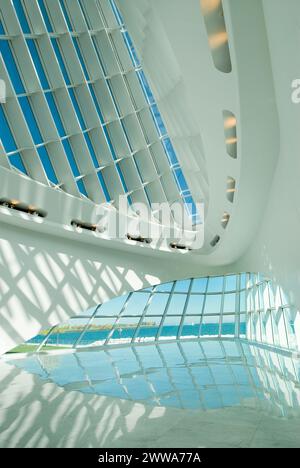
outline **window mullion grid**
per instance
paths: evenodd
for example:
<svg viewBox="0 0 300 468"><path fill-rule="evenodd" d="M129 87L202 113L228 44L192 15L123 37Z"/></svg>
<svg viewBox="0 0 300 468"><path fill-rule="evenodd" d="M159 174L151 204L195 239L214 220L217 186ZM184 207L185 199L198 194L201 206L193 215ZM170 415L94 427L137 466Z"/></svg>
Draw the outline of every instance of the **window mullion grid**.
<svg viewBox="0 0 300 468"><path fill-rule="evenodd" d="M251 305L251 298L250 294L251 294L249 286L250 278L250 273L246 273L246 289L245 293L246 299L245 297L246 305L246 338L251 339L252 339L252 322Z"/></svg>
<svg viewBox="0 0 300 468"><path fill-rule="evenodd" d="M184 306L180 323L178 330L177 336L177 340L179 340L181 337L183 327L189 302L194 279L191 279L188 291L185 302ZM184 294L183 292L182 294Z"/></svg>
<svg viewBox="0 0 300 468"><path fill-rule="evenodd" d="M76 349L83 338L90 325L91 325L102 304L98 304L100 305L96 306L94 311L89 319L86 324L77 340L74 342L73 347L75 349Z"/></svg>
<svg viewBox="0 0 300 468"><path fill-rule="evenodd" d="M225 293L226 281L226 276L223 276L222 287L222 293L220 310L219 325L219 337L221 337L222 333L223 316L224 304Z"/></svg>
<svg viewBox="0 0 300 468"><path fill-rule="evenodd" d="M140 115L136 112L136 116L139 124L139 128L140 128L143 135L146 143L146 147L143 149L148 149L151 159L151 160L154 165L156 173L156 177L152 180L144 183L140 175L140 172L138 168L134 158L134 162L139 174L143 189L146 196L147 197L145 190L145 186L146 186L150 183L155 181L159 181L160 185L161 188L166 200L169 201L167 195L166 191L161 181L162 174L159 174L159 171L154 157L152 153L151 146L154 142L151 142L148 140L147 133L142 122ZM172 218L175 221L173 214L171 212ZM157 140L156 144L158 142L161 140Z"/></svg>
<svg viewBox="0 0 300 468"><path fill-rule="evenodd" d="M240 290L241 286L241 274L238 274L236 279L237 283L237 289L235 299L236 297L235 304L235 336L237 339L240 335L241 314L241 294Z"/></svg>
<svg viewBox="0 0 300 468"><path fill-rule="evenodd" d="M111 29L106 21L105 14L101 6L100 2L97 2L99 11L102 19L104 21L105 27L100 31L106 31L107 38L112 48L112 51L117 62L117 65L120 71L120 76L126 75L126 71L123 71L123 67L114 42L112 37L110 33ZM47 31L44 33L48 38L52 38L59 39L67 34L72 38L81 38L81 33L73 30L73 29L63 33ZM140 120L140 116L138 115L133 96L129 85L123 76L125 85L130 97L130 99L135 109L135 114L138 120L139 126L146 140L146 135ZM60 49L61 56L65 66L67 67L64 51L61 48L58 41L57 45ZM32 33L30 34L22 35L26 38L35 38L39 39L41 35ZM72 86L66 83L64 78L64 83L63 87L68 89ZM167 200L167 195L162 184L160 184L163 192ZM156 165L151 152L150 153L153 161L157 172L158 173ZM86 76L84 80L85 85L92 80L87 80ZM78 56L83 75L85 75L82 65ZM50 84L50 92L56 90ZM87 24L87 29L90 36L91 30ZM131 57L130 53L129 46L127 46L127 52ZM89 173L94 174L95 172L94 167L93 170ZM66 22L65 16L62 12L62 16ZM91 42L96 50L96 47L92 40ZM56 60L58 60L56 54L54 54ZM150 103L146 108L150 109ZM145 192L143 184L141 180L143 190ZM58 142L62 139L58 137ZM133 70L137 69L134 65ZM84 62L85 66L87 66L85 60ZM121 121L120 115L118 120ZM69 75L69 71L67 68L67 72ZM148 148L148 144L144 149ZM137 163L134 161L135 167ZM83 174L84 177L88 174ZM60 72L61 68L59 64ZM111 6L113 10L113 6L111 5ZM48 77L46 73L47 79Z"/></svg>
<svg viewBox="0 0 300 468"><path fill-rule="evenodd" d="M250 288L251 300L251 320L252 334L252 338L255 342L256 338L256 334L255 319L256 313L255 294L255 285L254 281L250 280L252 281L251 290Z"/></svg>
<svg viewBox="0 0 300 468"><path fill-rule="evenodd" d="M108 39L112 48L113 51L120 71L120 75L122 76L124 82L123 74L127 73L126 72L126 71L123 67L122 62L119 55L117 48L111 35L109 30L107 33ZM132 70L134 69L133 67Z"/></svg>
<svg viewBox="0 0 300 468"><path fill-rule="evenodd" d="M115 45L109 33L107 33L108 39L116 58L120 72L120 74L122 77L124 85L129 95L134 110L135 111L131 114L136 116L138 123L140 129L142 133L145 140L145 147L140 150L148 148L147 140L148 142L147 134L142 123L139 115L136 109L134 99L129 86L126 79L124 79L123 75L123 71L122 64L118 56ZM109 85L109 90L116 108L125 138L131 150L131 154L133 155L133 150L132 152L131 144L125 131L124 130L122 119L123 118L120 112L119 112L117 104L113 95L113 92ZM141 186L145 194L144 183L142 179L136 163L135 158L131 158L137 171L140 180ZM167 201L167 196L161 183L162 189ZM147 107L150 109L150 106Z"/></svg>
<svg viewBox="0 0 300 468"><path fill-rule="evenodd" d="M174 290L176 286L177 281L174 281L172 287L172 288L169 294L168 300L165 307L159 327L157 333L155 337L155 341L158 341L160 337L163 327L166 317L171 301L173 294Z"/></svg>
<svg viewBox="0 0 300 468"><path fill-rule="evenodd" d="M99 54L97 50L93 40L91 39L91 35L89 30L90 43L91 42L93 48L94 48L98 58L100 60ZM91 99L91 103L92 101L96 108L96 104L94 103L94 99L91 95L90 89L87 85L88 82L85 76L85 81L86 89L88 89ZM91 168L90 174L92 174L92 175L97 173L98 169L97 169L93 167L93 171ZM71 88L76 89L76 86L66 85L67 89ZM101 120L99 115L99 128L103 127ZM76 35L70 33L71 36L78 37L81 35L79 34L74 34ZM83 133L88 131L90 129L86 129L88 130L82 131ZM102 67L102 62L100 62L100 67ZM89 79L89 83L92 83L91 79L90 81ZM106 136L104 132L104 136L106 139ZM80 64L81 68L82 68L81 62ZM85 176L89 174L87 174L82 175ZM100 109L100 106L98 102L99 107ZM77 115L77 119L78 121L78 117ZM78 47L80 47L79 44ZM80 62L79 58L78 59ZM84 75L84 70L83 73Z"/></svg>
<svg viewBox="0 0 300 468"><path fill-rule="evenodd" d="M243 363L246 365L244 366L248 375L249 380L253 389L257 400L260 401L260 400L256 385L255 384L252 373L249 367L249 363L248 363L246 355L244 349L244 347L240 341L237 341L236 343L240 351L240 355L243 356ZM245 346L249 346L248 344Z"/></svg>
<svg viewBox="0 0 300 468"><path fill-rule="evenodd" d="M135 346L131 346L133 347L131 349L139 366L141 373L143 376L148 386L150 392L153 396L153 400L157 403L160 404L160 402L158 396L152 383L148 376L147 370L145 369L142 361L139 356L138 351Z"/></svg>
<svg viewBox="0 0 300 468"><path fill-rule="evenodd" d="M141 315L139 322L136 328L133 336L131 340L131 343L138 341L137 337L143 322L148 310L156 291L157 287L158 286L154 286L150 294L146 304Z"/></svg>
<svg viewBox="0 0 300 468"><path fill-rule="evenodd" d="M258 309L257 313L258 315L259 331L259 341L262 341L263 336L262 331L262 311L263 307L262 306L261 301L260 284L262 283L257 282L256 286L256 290Z"/></svg>
<svg viewBox="0 0 300 468"><path fill-rule="evenodd" d="M264 310L263 311L265 318L265 340L268 341L268 337L267 320L267 314L270 313L271 315L271 307L269 289L269 281L267 280L266 279L265 284L263 298L263 306Z"/></svg>
<svg viewBox="0 0 300 468"><path fill-rule="evenodd" d="M57 327L57 325L53 326L52 326L48 332L45 337L37 348L36 351L36 353L40 352L41 349L47 344L48 340L54 331Z"/></svg>
<svg viewBox="0 0 300 468"><path fill-rule="evenodd" d="M78 3L79 8L81 12L82 17L85 23L87 29L89 32L91 28L90 23L89 16L86 10L86 5L83 6L82 2L83 1L79 0Z"/></svg>
<svg viewBox="0 0 300 468"><path fill-rule="evenodd" d="M106 346L109 342L112 336L124 313L128 305L129 301L132 296L133 292L130 292L126 300L117 317L105 341L104 345Z"/></svg>
<svg viewBox="0 0 300 468"><path fill-rule="evenodd" d="M285 309L282 305L281 308L281 312L284 325L284 328L286 337L286 341L288 349L290 349L289 336L286 322L286 318Z"/></svg>
<svg viewBox="0 0 300 468"><path fill-rule="evenodd" d="M110 28L101 4L101 2L100 0L96 0L96 4L98 8L99 13L102 20L102 22L106 30L109 30Z"/></svg>
<svg viewBox="0 0 300 468"><path fill-rule="evenodd" d="M241 401L242 396L240 392L240 386L243 384L238 384L237 378L236 377L233 371L232 366L232 362L226 352L226 350L224 346L224 342L222 340L220 343L221 348L225 357L226 366L228 370L229 373L231 374L233 386L234 386L236 395L239 397L240 401Z"/></svg>
<svg viewBox="0 0 300 468"><path fill-rule="evenodd" d="M11 120L8 116L7 110L3 109L5 118L7 122L9 129L17 147L17 149L6 154L11 157L14 154L19 154L26 170L28 175L36 180L45 184L49 184L49 180L44 167L37 151L37 147L42 146L44 143L35 144L31 131L30 126L25 116L19 100L19 96L15 95L15 96L7 99L14 100L18 108L19 116L18 118L22 120L27 132L27 137L31 142L30 146L23 147L19 147L18 139L16 136L14 128L11 124ZM26 159L23 154L26 151L35 153L34 159L30 158L30 160ZM36 117L35 113L32 108L33 113L39 132L40 130L38 120ZM28 99L30 98L30 94L27 93L23 96Z"/></svg>
<svg viewBox="0 0 300 468"><path fill-rule="evenodd" d="M80 85L85 85L87 88L90 81L90 73L88 67L88 65L83 54L81 50L80 42L76 39L80 39L81 33L75 33L70 32L70 39L72 43L72 46L76 55L78 63L82 73L83 77L83 83L82 81ZM78 51L75 45L76 44L78 48ZM79 49L79 54L78 52Z"/></svg>
<svg viewBox="0 0 300 468"><path fill-rule="evenodd" d="M205 404L203 398L202 392L198 385L192 372L192 370L188 360L182 346L180 342L178 342L177 345L179 349L181 355L183 359L189 375L194 388L197 393L198 393L200 402L201 402L202 408L202 410L205 410Z"/></svg>
<svg viewBox="0 0 300 468"><path fill-rule="evenodd" d="M218 394L221 402L222 403L224 407L225 406L222 400L222 397L217 384L216 383L215 379L214 374L212 371L211 366L209 359L205 353L205 352L201 343L201 341L198 341L198 344L200 348L203 355L204 355L205 361L207 364L207 368L209 373L211 377L212 383L213 381L213 386Z"/></svg>
<svg viewBox="0 0 300 468"><path fill-rule="evenodd" d="M281 385L278 384L278 374L273 370L275 369L270 369L270 355L266 353L266 350L264 350L264 363L263 367L266 373L267 373L267 376L268 382L271 378L273 385L268 388L268 393L270 394L271 398L274 398L274 394L271 393L272 390L276 392L276 396L278 401L282 404L280 405L285 405L285 402L284 397L285 393L282 389ZM285 384L286 386L286 378L283 371L281 361L279 358L278 361L280 367L281 379L281 383L283 379ZM267 362L267 367L266 369L265 362Z"/></svg>
<svg viewBox="0 0 300 468"><path fill-rule="evenodd" d="M115 3L115 0L109 0L111 6L116 19L118 24L122 29L124 26L123 19L117 6Z"/></svg>
<svg viewBox="0 0 300 468"><path fill-rule="evenodd" d="M271 339L273 344L275 343L274 339L275 339L274 335L273 320L273 314L274 316L273 308L270 306L272 305L271 300L271 282L268 282L268 292L269 302L270 310L269 308L270 313L270 317L271 329L272 336Z"/></svg>
<svg viewBox="0 0 300 468"><path fill-rule="evenodd" d="M201 314L200 316L199 331L198 338L200 338L201 337L202 327L204 315L206 302L207 294L209 283L209 277L206 278L206 283L204 299L203 301Z"/></svg>
<svg viewBox="0 0 300 468"><path fill-rule="evenodd" d="M286 315L284 311L286 305L283 300L283 292L281 287L279 288L280 304L281 304L279 308L280 309L284 326L284 330L286 338L287 347L290 348L289 344L288 331L286 321ZM281 332L281 328L280 326L279 333Z"/></svg>
<svg viewBox="0 0 300 468"><path fill-rule="evenodd" d="M84 376L85 374L85 379L88 383L89 388L91 389L94 394L95 392L95 390L93 385L93 381L90 376L90 375L87 370L87 369L82 363L80 357L80 353L76 353L78 352L74 353L74 357L76 361L79 368L82 369Z"/></svg>
<svg viewBox="0 0 300 468"><path fill-rule="evenodd" d="M57 165L53 160L52 156L49 152L49 158L51 162L58 180L60 185L65 182L64 181L64 176L61 180L61 176L65 175L65 173L63 170L61 174L58 173L61 172L57 169ZM57 138L53 140L44 141L40 144L33 144L31 149L35 148L36 149L42 146L45 147L50 143L57 142L57 143L62 141L62 139L57 132ZM38 154L37 162L38 161L43 169L43 173L44 173L46 178L46 174L39 156ZM46 91L49 92L53 93L56 89L51 86L50 86L49 90ZM34 111L34 109L32 109L32 111L36 120L39 129L39 124L38 120ZM25 120L26 126L29 133L31 136L31 134L28 123L27 122L25 118ZM30 99L31 93L26 93L23 95ZM35 67L34 66L35 74L37 77L39 80L39 76ZM51 118L53 118L52 114L50 111L49 106L47 103L47 107L51 116ZM39 92L45 96L45 90L40 89L42 90ZM68 88L68 89L72 86L68 86L65 84L63 88ZM32 55L28 52L30 59ZM65 61L65 58L63 54L62 55L62 56ZM72 173L72 178L73 176L72 172L70 172L70 176ZM46 71L44 67L44 71L47 72L47 69ZM46 74L47 78L48 80L48 76ZM74 135L70 135L68 136L72 136ZM47 180L48 182L48 178L47 176ZM63 138L67 138L67 135L66 137ZM63 116L62 119L63 121ZM36 162L35 165L37 164ZM70 170L71 171L71 167Z"/></svg>
<svg viewBox="0 0 300 468"><path fill-rule="evenodd" d="M162 361L163 365L163 366L166 370L167 376L168 374L169 381L180 403L182 409L184 409L184 405L182 400L181 397L181 393L176 386L176 385L173 378L170 367L168 366L166 361L161 347L159 344L160 343L156 343L157 350L160 357Z"/></svg>
<svg viewBox="0 0 300 468"><path fill-rule="evenodd" d="M261 322L260 318L261 314L260 299L260 294L258 282L258 278L256 276L255 289L255 313L257 321L256 324L256 331L257 329L257 323L258 325L258 331L259 329L258 335L256 332L256 341L261 341L262 333L261 326Z"/></svg>
<svg viewBox="0 0 300 468"><path fill-rule="evenodd" d="M159 176L156 164L153 157L151 152L150 149L151 144L153 144L153 142L150 142L149 137L148 139L147 133L142 122L141 117L137 111L135 111L135 114L141 131L145 140L145 148L141 148L141 150L144 149L148 149L151 157L151 159L155 167L155 169L157 173L158 178ZM144 186L144 183L141 178L141 182ZM134 105L134 101L132 99L132 101Z"/></svg>
<svg viewBox="0 0 300 468"><path fill-rule="evenodd" d="M138 120L140 128L144 136L146 142L148 141L147 134L141 121L139 115L136 111L136 107L131 91L128 87L127 81L123 77L123 81L129 94L132 103L135 110L135 114ZM147 93L143 85L142 86L148 104L148 108L151 113L156 125L157 133L160 142L164 146L162 142L163 138L168 137L168 134L164 135L161 135L158 126L157 128L157 123L152 111L152 106L148 100ZM108 34L109 41L114 51L117 62L119 67L123 76L123 68L117 53L115 49L115 45L110 36L110 34ZM178 185L176 176L174 170L170 167L171 172L173 175L178 187L179 192L179 196L185 205L185 202L181 195L181 187ZM163 194L168 202L168 197L163 185L159 179L159 181ZM142 185L144 191L144 185L142 179L141 181ZM129 54L131 58L131 55L128 49ZM169 162L169 159L166 153L167 158ZM151 157L153 160L152 155L151 153ZM166 151L164 147L165 153ZM136 164L134 160L135 166ZM160 179L160 177L157 178ZM112 8L114 11L113 7ZM155 167L156 169L156 164Z"/></svg>
<svg viewBox="0 0 300 468"><path fill-rule="evenodd" d="M36 355L36 359L38 362L41 368L46 375L48 380L49 379L51 378L51 370L45 365L44 360L42 360L40 355L38 352Z"/></svg>
<svg viewBox="0 0 300 468"><path fill-rule="evenodd" d="M123 77L122 65L118 56L115 45L109 32L109 28L107 25L106 19L101 7L100 6L101 10L102 20L105 25L105 29L108 41L109 42L115 58L119 69L119 73L118 75L122 77L124 85L127 90L127 84ZM131 146L126 133L123 126L121 110L118 105L117 100L114 95L113 91L106 75L105 79L106 85L108 89L114 107L117 113L118 117L118 122L120 123L123 133L125 139L128 145L132 154ZM122 157L115 161L114 162L115 170L119 179L125 194L129 196L131 192L128 186L126 191L122 181L117 169L116 163L126 158ZM135 168L136 166L135 160L134 162ZM112 139L110 133L110 139ZM98 4L100 7L99 3ZM113 145L113 140L112 143Z"/></svg>
<svg viewBox="0 0 300 468"><path fill-rule="evenodd" d="M97 36L97 34L94 34L89 31L89 36L91 40L91 43L94 49L98 59L100 67L101 70L104 78L106 80L108 76L106 72L105 66L103 62L103 58L99 49L98 51L98 47L95 40L93 40L94 36ZM101 31L105 31L105 28L104 30Z"/></svg>
<svg viewBox="0 0 300 468"><path fill-rule="evenodd" d="M112 366L116 379L119 385L123 388L124 391L128 396L131 401L132 398L129 391L127 387L122 381L122 377L120 377L120 372L114 360L111 356L109 351L107 350L105 350L105 352L109 358L111 366Z"/></svg>
<svg viewBox="0 0 300 468"><path fill-rule="evenodd" d="M143 110L149 109L149 105L147 103L141 107L139 108L135 99L134 95L128 82L128 78L127 76L131 71L127 72L124 72L124 80L133 105L135 114L138 116L138 113Z"/></svg>

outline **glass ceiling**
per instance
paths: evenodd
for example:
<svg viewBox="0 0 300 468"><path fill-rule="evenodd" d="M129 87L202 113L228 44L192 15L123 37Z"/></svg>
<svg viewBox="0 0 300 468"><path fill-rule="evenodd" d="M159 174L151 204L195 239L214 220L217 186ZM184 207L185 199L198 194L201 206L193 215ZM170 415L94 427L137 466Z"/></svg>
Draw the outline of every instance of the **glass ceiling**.
<svg viewBox="0 0 300 468"><path fill-rule="evenodd" d="M97 203L108 202L118 206L119 195L126 195L129 204L140 202L150 204L155 203L183 201L194 225L200 221L194 202L152 92L131 39L117 6L113 0L38 0L34 2L13 1L0 4L0 75L7 84L7 102L0 106L0 137L3 147L0 151L6 154L10 166L37 180L60 188L74 195L88 198Z"/></svg>

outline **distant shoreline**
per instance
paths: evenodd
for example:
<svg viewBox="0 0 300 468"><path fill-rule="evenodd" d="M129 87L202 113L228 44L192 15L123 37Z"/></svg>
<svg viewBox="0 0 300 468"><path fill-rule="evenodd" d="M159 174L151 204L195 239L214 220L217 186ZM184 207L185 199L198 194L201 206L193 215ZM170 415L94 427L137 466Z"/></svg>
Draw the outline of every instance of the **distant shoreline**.
<svg viewBox="0 0 300 468"><path fill-rule="evenodd" d="M60 334L69 333L80 332L84 330L85 328L85 324L84 326L64 327L60 327L54 330L52 334ZM112 325L106 324L108 325L92 325L87 328L87 331L92 331L111 330L115 327ZM157 324L154 322L148 322L142 325L143 328L153 327L157 327ZM136 328L136 324L122 324L122 327L118 327L123 329L125 328L127 329ZM51 330L43 330L38 334L46 336L49 332Z"/></svg>

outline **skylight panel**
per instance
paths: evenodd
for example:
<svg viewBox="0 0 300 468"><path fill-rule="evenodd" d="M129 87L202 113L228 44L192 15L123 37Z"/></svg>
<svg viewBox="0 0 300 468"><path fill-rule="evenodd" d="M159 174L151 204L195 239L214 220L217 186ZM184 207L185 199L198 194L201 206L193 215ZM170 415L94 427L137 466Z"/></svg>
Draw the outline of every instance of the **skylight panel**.
<svg viewBox="0 0 300 468"><path fill-rule="evenodd" d="M127 195L128 203L137 202L166 201L170 203L179 197L186 204L190 203L189 212L192 220L196 220L195 206L176 154L136 49L119 10L113 0L102 2L77 0L76 14L72 9L72 3L65 0L37 0L35 9L27 8L26 1L12 0L16 19L20 25L13 39L9 39L4 28L11 14L11 8L0 6L3 21L0 25L0 51L15 93L10 99L10 107L0 106L1 140L12 165L33 178L39 172L44 182L43 172L23 165L23 148L29 149L32 140L32 154L36 154L50 183L60 186L74 194L74 186L77 185L79 193L86 197L93 193L93 200L101 198L95 196L95 175L99 181L99 189L107 201L118 207L118 196ZM40 26L44 20L45 28L39 37L31 30L35 25L36 15L40 15ZM14 131L14 122L20 122L23 130ZM22 60L17 46L22 43L28 47L21 46ZM171 189L166 182L169 176L172 180ZM81 161L81 157L90 157L89 161ZM54 157L66 159L57 163ZM20 66L23 61L31 66ZM74 184L69 182L73 175ZM178 188L177 198L175 180ZM23 125L24 118L27 125Z"/></svg>

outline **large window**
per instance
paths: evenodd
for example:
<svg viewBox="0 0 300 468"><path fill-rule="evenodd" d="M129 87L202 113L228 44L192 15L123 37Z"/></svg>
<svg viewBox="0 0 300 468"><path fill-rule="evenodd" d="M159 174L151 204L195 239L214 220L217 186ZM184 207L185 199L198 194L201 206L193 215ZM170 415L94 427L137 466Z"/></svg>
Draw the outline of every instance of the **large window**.
<svg viewBox="0 0 300 468"><path fill-rule="evenodd" d="M169 340L186 340L198 338L224 337L231 338L246 338L251 341L260 342L285 348L297 349L299 338L296 324L299 319L299 312L290 307L281 289L270 281L257 274L243 273L242 274L188 279L162 284L120 296L88 310L53 329L44 331L27 344L28 350L94 346L128 343L153 342Z"/></svg>

